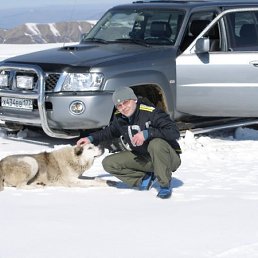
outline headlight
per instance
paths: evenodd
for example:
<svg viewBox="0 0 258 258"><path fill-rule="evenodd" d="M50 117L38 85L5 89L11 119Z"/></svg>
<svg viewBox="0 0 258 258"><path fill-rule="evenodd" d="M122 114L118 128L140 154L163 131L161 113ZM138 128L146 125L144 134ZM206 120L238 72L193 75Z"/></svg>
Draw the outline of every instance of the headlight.
<svg viewBox="0 0 258 258"><path fill-rule="evenodd" d="M99 73L68 73L65 80L63 85L62 88L63 91L92 91L99 90L103 80L103 75Z"/></svg>

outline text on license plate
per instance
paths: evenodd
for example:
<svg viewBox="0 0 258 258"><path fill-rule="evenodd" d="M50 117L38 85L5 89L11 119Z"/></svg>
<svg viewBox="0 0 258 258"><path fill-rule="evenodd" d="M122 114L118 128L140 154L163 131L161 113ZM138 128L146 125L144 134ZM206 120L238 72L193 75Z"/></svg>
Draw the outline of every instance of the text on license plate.
<svg viewBox="0 0 258 258"><path fill-rule="evenodd" d="M1 97L1 106L4 107L20 109L32 110L33 108L33 101L30 99L17 98L9 97Z"/></svg>

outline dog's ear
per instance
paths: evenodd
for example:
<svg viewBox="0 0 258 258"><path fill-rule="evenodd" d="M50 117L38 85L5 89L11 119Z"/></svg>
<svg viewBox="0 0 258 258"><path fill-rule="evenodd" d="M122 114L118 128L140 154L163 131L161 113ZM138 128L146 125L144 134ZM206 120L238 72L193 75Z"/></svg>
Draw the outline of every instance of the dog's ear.
<svg viewBox="0 0 258 258"><path fill-rule="evenodd" d="M74 148L74 152L76 156L78 156L82 154L83 152L83 147L81 146L77 146Z"/></svg>

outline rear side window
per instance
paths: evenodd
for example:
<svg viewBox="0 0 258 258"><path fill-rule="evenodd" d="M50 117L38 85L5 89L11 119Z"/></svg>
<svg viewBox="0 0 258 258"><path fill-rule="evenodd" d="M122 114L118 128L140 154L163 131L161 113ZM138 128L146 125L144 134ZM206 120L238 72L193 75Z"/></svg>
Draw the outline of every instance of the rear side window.
<svg viewBox="0 0 258 258"><path fill-rule="evenodd" d="M228 26L229 38L229 49L233 50L234 51L245 51L258 50L258 12L256 11L251 11L245 12L247 11L243 12L239 12L228 14L226 17Z"/></svg>

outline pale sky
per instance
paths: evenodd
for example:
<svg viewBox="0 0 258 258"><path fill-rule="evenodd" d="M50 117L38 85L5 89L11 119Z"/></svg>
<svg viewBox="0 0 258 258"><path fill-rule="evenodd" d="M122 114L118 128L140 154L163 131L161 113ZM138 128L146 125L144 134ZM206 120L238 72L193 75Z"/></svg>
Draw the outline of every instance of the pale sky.
<svg viewBox="0 0 258 258"><path fill-rule="evenodd" d="M0 0L1 5L0 9L13 8L31 7L35 7L53 5L66 5L71 4L69 5L84 4L89 4L93 5L103 4L107 4L111 6L128 3L135 1L136 0L46 0L42 1L28 0ZM251 1L255 2L258 0L248 0Z"/></svg>
<svg viewBox="0 0 258 258"><path fill-rule="evenodd" d="M134 1L132 0L46 0L42 1L28 0L0 0L0 28L7 29L15 27L21 24L28 23L46 23L63 21L80 20L96 20L100 18L108 9L116 5L131 3ZM83 5L83 8L80 6Z"/></svg>
<svg viewBox="0 0 258 258"><path fill-rule="evenodd" d="M96 0L98 1L90 0L92 1L86 0L45 0L41 2L33 0L19 0L21 1L13 0L9 0L3 1L3 3L1 3L1 9L14 8L31 7L35 7L53 5L64 5L68 4L72 5L81 4L104 4L115 5L119 4L130 3L134 1L132 0Z"/></svg>

